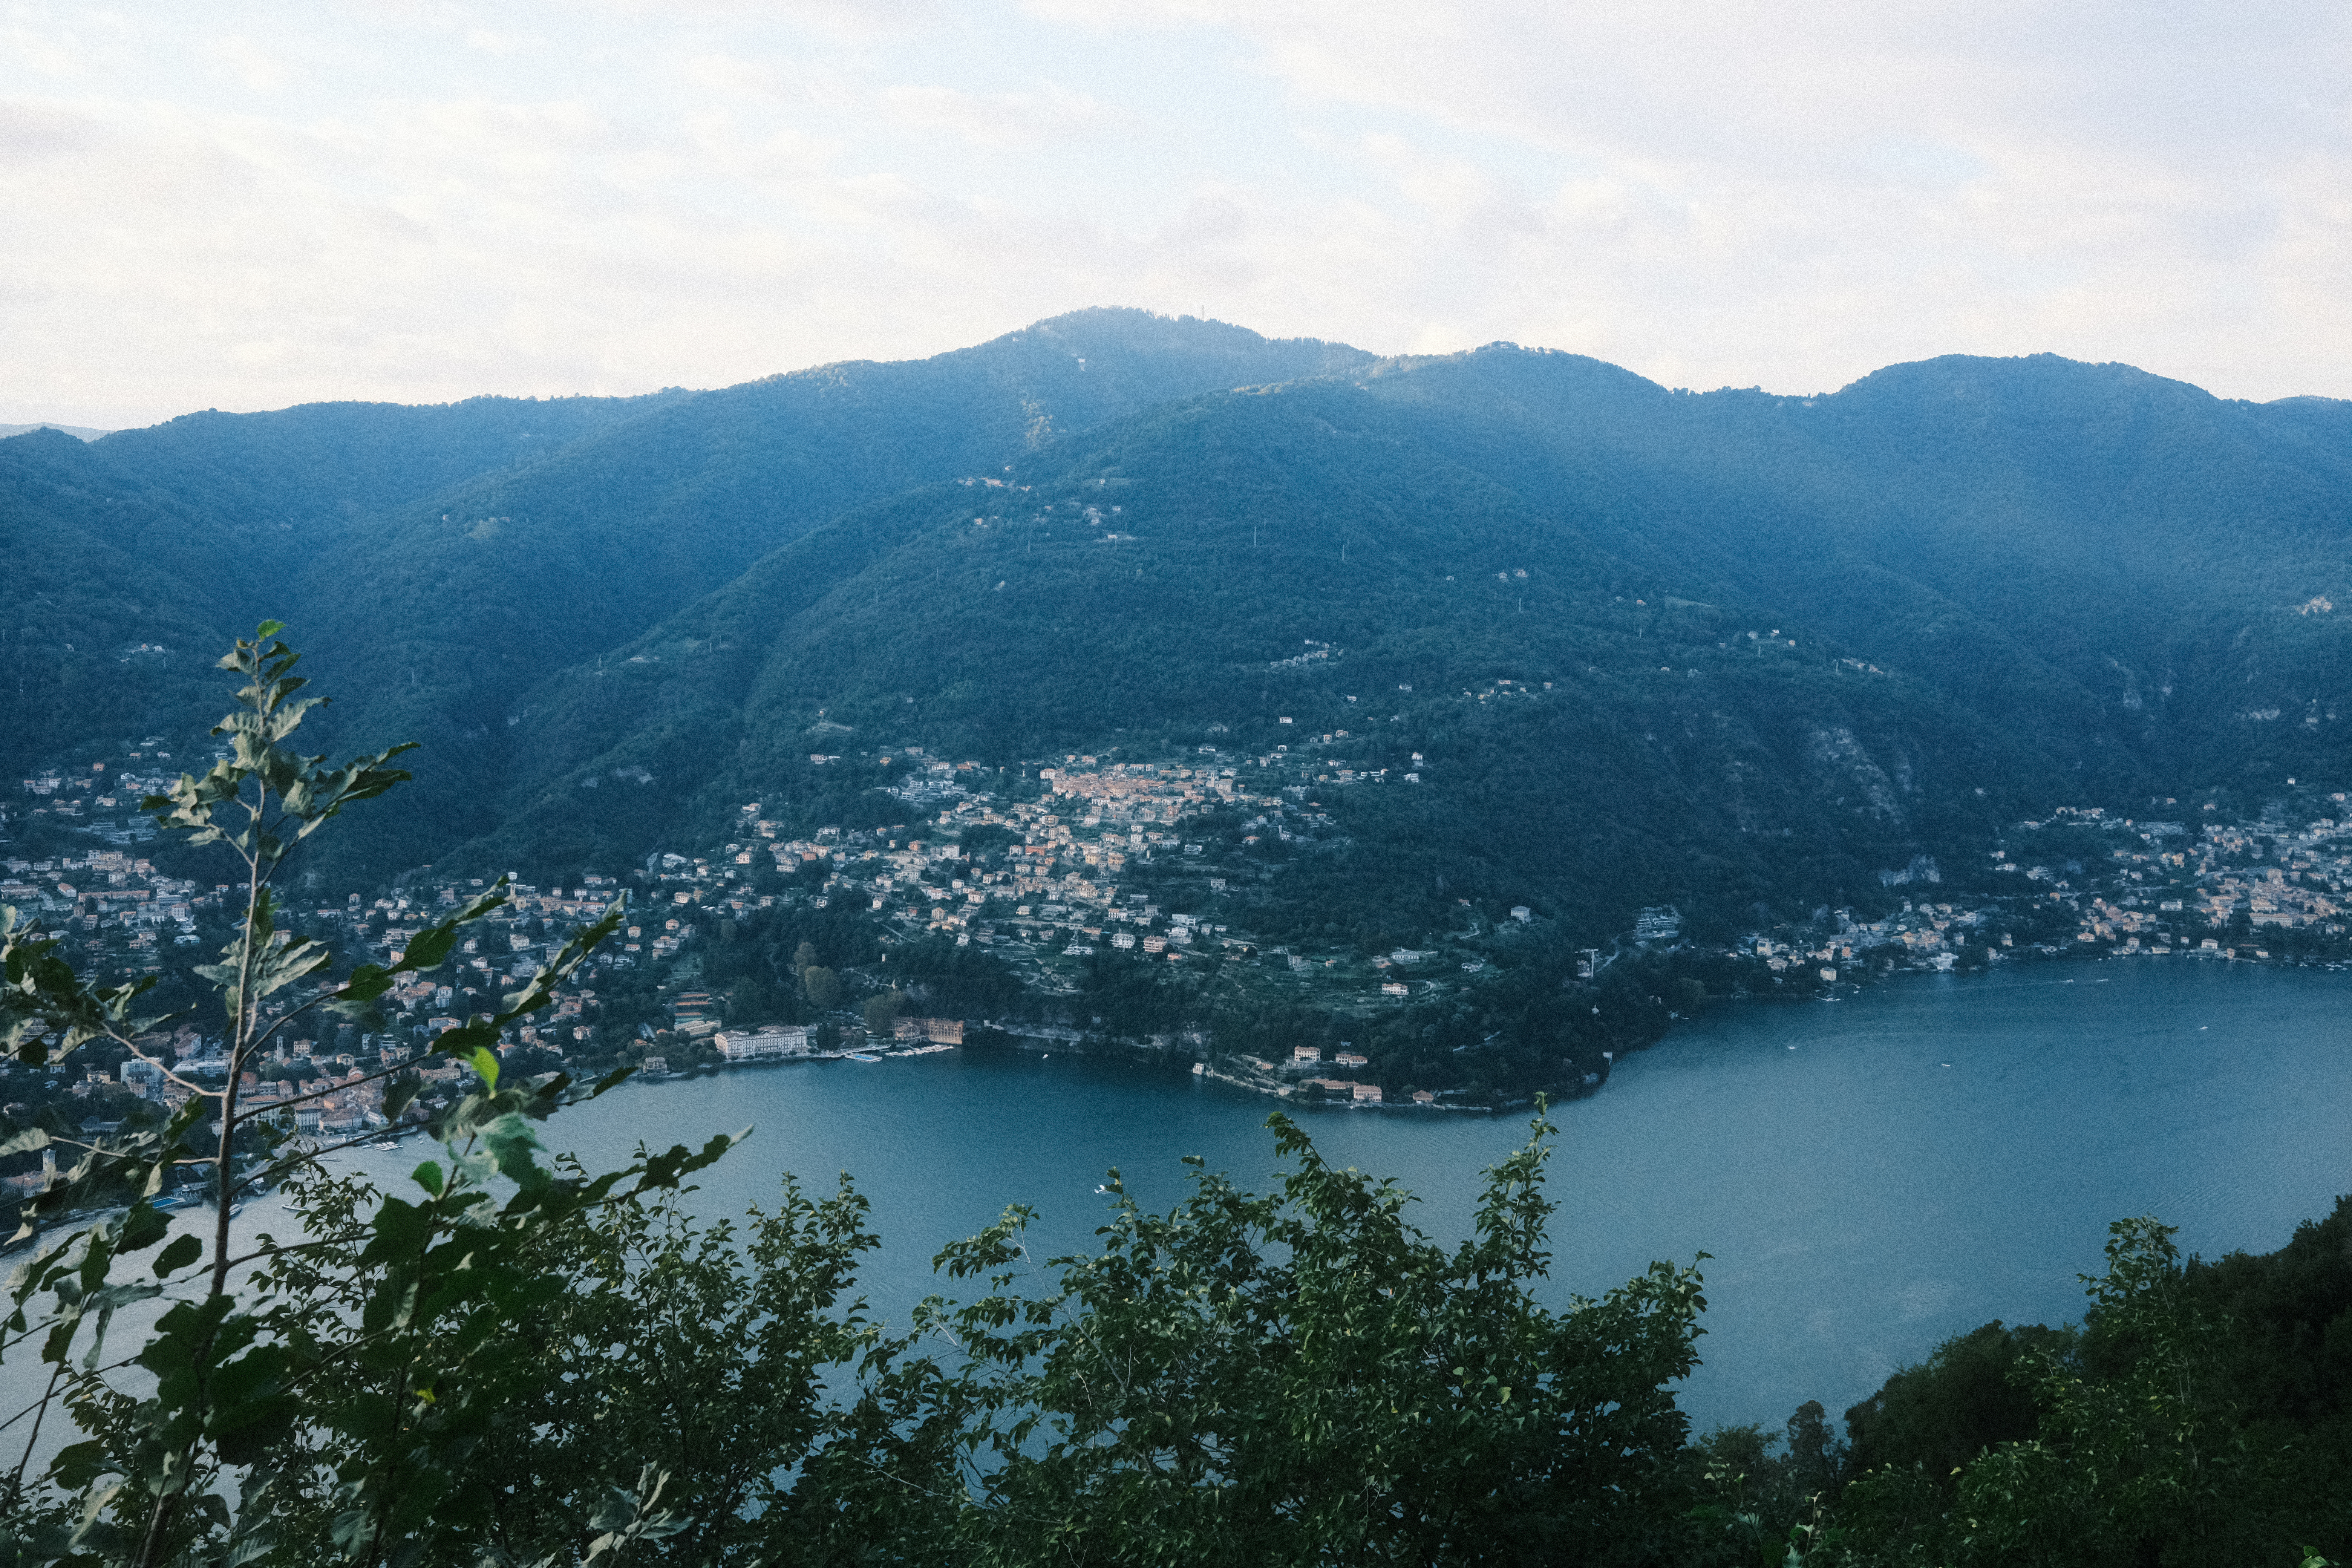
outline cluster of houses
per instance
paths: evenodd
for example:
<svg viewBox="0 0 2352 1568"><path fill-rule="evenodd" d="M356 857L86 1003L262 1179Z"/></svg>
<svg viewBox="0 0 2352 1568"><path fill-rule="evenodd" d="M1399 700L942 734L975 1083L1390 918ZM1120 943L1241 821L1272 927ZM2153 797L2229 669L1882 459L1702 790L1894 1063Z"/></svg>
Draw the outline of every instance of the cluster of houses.
<svg viewBox="0 0 2352 1568"><path fill-rule="evenodd" d="M238 1076L237 1097L241 1109L264 1111L279 1109L287 1124L298 1133L331 1138L359 1136L391 1125L383 1114L383 1068L398 1067L415 1055L410 1048L388 1046L363 1053L315 1054L316 1043L307 1038L284 1041ZM72 1100L102 1102L118 1093L146 1100L176 1112L202 1087L216 1092L226 1085L227 1065L221 1058L221 1043L191 1026L137 1037L133 1042L139 1052L114 1068L89 1064L79 1068L66 1091ZM462 1069L446 1065L420 1068L426 1078L457 1079ZM412 1107L409 1116L421 1120L422 1107Z"/></svg>
<svg viewBox="0 0 2352 1568"><path fill-rule="evenodd" d="M813 1028L796 1025L766 1025L756 1028L719 1031L712 1039L722 1058L731 1065L793 1059L817 1059L880 1046L880 1042L851 1041L829 1053L819 1047ZM901 1051L962 1046L966 1028L962 1020L903 1016L894 1020L891 1042L884 1048Z"/></svg>
<svg viewBox="0 0 2352 1568"><path fill-rule="evenodd" d="M779 840L779 825L760 816L757 804L742 808L750 826L782 869L823 869L819 903L848 899L898 924L954 935L960 942L1050 941L1070 956L1084 956L1106 938L1105 922L1135 927L1108 933L1109 945L1176 959L1217 931L1189 916L1162 917L1156 907L1118 899L1118 879L1133 859L1202 853L1169 830L1207 805L1249 801L1232 767L1097 763L1097 759L1072 754L1065 763L1037 770L1047 792L1038 800L1000 805L992 794L962 791L935 816L938 837L918 831L900 838L822 830L813 838ZM950 837L973 826L1002 826L1016 836L1001 867L982 870ZM924 763L940 782L979 771L976 763ZM756 864L754 846L730 846L738 864Z"/></svg>
<svg viewBox="0 0 2352 1568"><path fill-rule="evenodd" d="M119 967L152 973L161 970L164 948L196 942L196 913L234 892L228 888L201 888L192 881L159 874L149 860L121 848L94 849L84 855L32 859L12 857L0 863L0 902L42 916L49 929L78 932L79 943L93 959L110 958Z"/></svg>
<svg viewBox="0 0 2352 1568"><path fill-rule="evenodd" d="M1353 962L1267 948L1208 914L1163 910L1120 885L1133 865L1165 858L1194 872L1213 896L1228 886L1206 843L1185 840L1187 821L1209 810L1238 814L1244 844L1273 837L1309 844L1332 829L1322 791L1390 781L1385 770L1354 770L1318 755L1351 739L1339 729L1252 758L1216 752L1151 763L1072 753L1034 769L1043 794L1006 803L982 786L1003 770L936 760L909 745L884 759L901 769L894 793L923 814L915 827L792 837L755 803L742 806L737 837L713 858L656 853L624 930L552 1008L506 1042L562 1052L581 1043L596 972L674 957L696 939L698 920L743 914L782 898L859 909L902 931L1003 947L1051 989L1055 958L1085 958L1105 946L1176 963L1274 954L1299 980L1322 984L1362 972ZM2095 867L1996 850L1994 871L2017 877L2013 897L1946 902L1927 894L1933 866L1889 875L1915 895L1885 919L1863 922L1840 910L1836 934L1770 932L1746 937L1733 950L1780 976L1832 984L1855 964L1893 961L1938 969L2014 947L2015 913L2027 905L2062 909L2074 920L2073 942L2112 952L2267 957L2263 933L2292 930L2341 939L2352 885L2352 818L2324 817L2300 826L2120 820L2089 808L2060 812L2052 822L2114 833L2112 851ZM38 914L72 941L76 963L105 973L158 972L169 946L195 942L199 913L240 900L241 889L201 886L159 873L132 841L139 795L164 785L141 770L170 760L149 742L114 764L29 776L16 812L74 816L108 846L77 856L0 860L0 900ZM370 1037L360 1053L310 1058L310 1041L282 1047L284 1075L248 1074L240 1090L248 1104L282 1103L299 1131L331 1137L383 1126L381 1084L363 1082L551 957L569 931L602 914L623 890L619 879L587 873L573 887L510 886L508 909L464 939L453 971L404 981L386 1000L406 1016L400 1034ZM850 1029L825 1049L807 1027L725 1028L709 994L678 993L673 1029L737 1064L961 1045L961 1021L902 1017L887 1042ZM299 918L346 924L379 957L397 959L415 934L485 888L483 879L411 879L373 900L355 893L292 910ZM1381 1088L1345 1075L1365 1058L1301 1047L1285 1063L1239 1058L1240 1069L1266 1084L1362 1104L1381 1104ZM1371 962L1378 997L1394 1003L1433 983L1403 977L1435 953L1402 948ZM185 1086L134 1059L111 1084L168 1104L186 1099ZM219 1046L188 1031L142 1043L159 1061L198 1062ZM1632 934L1637 943L1680 941L1677 910L1644 908ZM978 864L956 841L975 826L1003 829L1003 863ZM797 876L792 893L754 896L747 882L766 859ZM1529 686L1500 681L1479 700L1539 695ZM467 1069L445 1064L423 1070L453 1082ZM105 1087L86 1073L71 1091L89 1096ZM1396 781L1418 784L1423 758Z"/></svg>
<svg viewBox="0 0 2352 1568"><path fill-rule="evenodd" d="M1252 1055L1238 1055L1228 1060L1255 1081L1251 1086L1292 1094L1306 1089L1318 1089L1326 1099L1339 1100L1354 1105L1375 1106L1385 1103L1384 1089L1377 1083L1328 1075L1323 1070L1327 1067L1360 1069L1370 1065L1366 1057L1343 1047L1333 1052L1328 1061L1318 1047L1302 1046L1294 1047L1288 1060L1278 1062ZM1433 1105L1436 1097L1428 1090L1414 1090L1408 1099L1412 1104Z"/></svg>
<svg viewBox="0 0 2352 1568"><path fill-rule="evenodd" d="M2352 897L2352 823L2327 816L2296 828L2275 823L2263 826L2210 825L2192 837L2181 824L2123 822L2122 829L2138 840L2113 852L2133 887L2114 896L2071 900L2078 910L2077 942L2114 944L2117 952L2163 953L2179 950L2235 957L2270 955L2258 942L2264 931L2307 931L2326 939L2346 936L2345 901ZM2247 952L2210 930L2228 927L2242 916L2248 930ZM2029 879L2051 879L2048 868L2036 867L2024 870ZM2101 812L2076 815L2105 827Z"/></svg>
<svg viewBox="0 0 2352 1568"><path fill-rule="evenodd" d="M2347 900L2352 899L2352 819L2320 817L2299 826L2275 822L2254 826L2210 824L2194 832L2182 823L2116 817L2098 808L2067 808L2045 822L2025 822L2010 844L2030 849L2032 834L2053 823L2114 834L2113 847L2098 860L2044 863L2008 847L1991 852L1993 872L2017 877L2019 891L2009 898L1968 904L1906 900L1900 911L1878 921L1860 922L1840 910L1838 936L1784 940L1767 934L1746 938L1733 952L1763 958L1775 973L1818 969L1819 979L1834 982L1843 963L1891 960L1950 970L1973 946L1997 955L2015 950L2018 918L2030 906L2043 905L2072 921L2071 944L2104 953L2268 959L2264 932L2299 931L2334 942L2347 936ZM2227 930L2242 920L2246 934L2232 940Z"/></svg>

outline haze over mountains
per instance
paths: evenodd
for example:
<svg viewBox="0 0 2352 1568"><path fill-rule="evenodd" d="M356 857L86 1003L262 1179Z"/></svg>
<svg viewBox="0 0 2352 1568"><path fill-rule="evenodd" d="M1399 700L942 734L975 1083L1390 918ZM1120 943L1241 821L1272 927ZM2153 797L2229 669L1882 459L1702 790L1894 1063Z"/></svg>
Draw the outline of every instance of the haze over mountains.
<svg viewBox="0 0 2352 1568"><path fill-rule="evenodd" d="M1673 392L1592 359L1510 347L1405 360L1129 310L1086 310L920 363L836 364L705 394L197 415L87 443L51 429L0 440L0 521L10 550L0 668L16 702L0 744L9 773L152 732L194 747L219 646L266 616L283 619L329 692L342 745L421 739L417 785L377 819L352 874L450 858L536 868L616 863L720 833L740 801L797 826L908 819L874 762L909 744L999 767L1079 752L1131 757L1308 745L1383 784L1328 792L1337 841L1282 870L1291 899L1408 932L1461 892L1524 899L1596 933L1652 901L1726 908L1848 897L1916 855L1961 855L1999 823L2073 803L2158 815L2351 780L2352 405L2315 399L2236 404L2126 366L1955 357L1893 367L1819 398Z"/></svg>
<svg viewBox="0 0 2352 1568"><path fill-rule="evenodd" d="M13 424L0 423L0 438L24 434L38 429L53 429L87 440L94 440L112 432L93 427L57 424L50 422L37 422L30 424Z"/></svg>

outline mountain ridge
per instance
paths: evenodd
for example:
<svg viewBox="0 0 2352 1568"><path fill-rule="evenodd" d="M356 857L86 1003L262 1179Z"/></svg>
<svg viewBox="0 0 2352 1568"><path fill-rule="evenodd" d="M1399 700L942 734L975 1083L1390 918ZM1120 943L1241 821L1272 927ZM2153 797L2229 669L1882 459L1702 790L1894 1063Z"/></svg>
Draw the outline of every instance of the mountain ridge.
<svg viewBox="0 0 2352 1568"><path fill-rule="evenodd" d="M1591 357L1507 345L1398 359L1210 323L1106 310L1074 313L927 361L843 362L710 392L534 405L488 399L412 417L325 405L294 421L205 416L83 447L54 434L0 442L0 512L56 558L4 647L20 683L47 672L52 700L11 764L68 748L74 550L142 589L86 623L116 647L150 622L188 646L266 613L289 617L344 701L332 726L349 744L424 738L433 763L366 864L462 857L487 865L606 862L719 826L735 801L802 793L808 810L840 814L859 793L798 746L814 721L856 724L850 756L915 742L1013 768L1057 750L1276 743L1276 694L1391 764L1464 738L1414 808L1381 805L1358 836L1397 859L1448 855L1599 925L1647 900L1826 896L1915 855L1962 855L2003 812L2225 788L2256 795L2288 778L2346 771L2345 544L2352 523L2352 404L2231 402L2129 366L1956 354L1882 368L1829 395L1676 391ZM1546 679L1581 706L1542 721L1455 715L1432 691ZM463 424L431 488L391 432ZM337 420L368 427L354 474L321 473L320 442ZM1512 811L1580 816L1591 845L1544 828L1511 855ZM1398 747L1334 716L1408 684L1382 704ZM568 438L518 453L530 420L570 420ZM182 687L152 680L131 708L159 712ZM1344 650L1284 673L1304 638Z"/></svg>

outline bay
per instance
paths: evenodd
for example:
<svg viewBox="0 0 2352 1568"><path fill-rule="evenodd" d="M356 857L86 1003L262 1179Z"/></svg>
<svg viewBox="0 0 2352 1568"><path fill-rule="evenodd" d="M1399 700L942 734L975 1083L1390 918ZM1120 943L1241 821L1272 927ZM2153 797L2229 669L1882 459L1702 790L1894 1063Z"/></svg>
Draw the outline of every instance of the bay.
<svg viewBox="0 0 2352 1568"><path fill-rule="evenodd" d="M2188 1251L2271 1250L2352 1187L2352 987L2333 972L2140 958L2014 967L1979 977L1908 976L1832 1003L1730 1005L1677 1027L1663 1045L1622 1061L1601 1094L1555 1109L1553 1300L1605 1289L1655 1258L1708 1254L1706 1360L1682 1394L1696 1422L1780 1421L1808 1397L1839 1413L1943 1339L1990 1320L2055 1322L2080 1316L2082 1274L2098 1271L2109 1220L2150 1212L2177 1226ZM936 1251L1020 1203L1035 1208L1034 1257L1087 1248L1108 1209L1097 1187L1114 1165L1147 1205L1168 1206L1182 1193L1186 1153L1249 1184L1271 1181L1277 1164L1265 1121L1276 1102L1175 1072L1077 1057L954 1052L918 1059L773 1067L627 1088L551 1125L551 1139L596 1162L750 1124L752 1139L701 1177L692 1206L713 1215L771 1201L784 1172L818 1189L846 1170L872 1200L884 1246L865 1269L863 1288L879 1317L903 1325L914 1301L950 1284L930 1272ZM1418 1196L1417 1224L1448 1242L1468 1233L1482 1170L1527 1137L1527 1117L1301 1110L1295 1113L1333 1162L1395 1178Z"/></svg>
<svg viewBox="0 0 2352 1568"><path fill-rule="evenodd" d="M1655 1258L1707 1258L1705 1362L1680 1393L1696 1425L1781 1420L1803 1399L1820 1398L1834 1417L1941 1340L1991 1320L2053 1322L2077 1318L2112 1219L2150 1212L2179 1226L2184 1250L2270 1250L2352 1188L2352 982L2335 972L2141 959L2018 966L1979 977L1912 975L1828 1003L1722 1006L1622 1063L1599 1095L1554 1109L1552 1303L1609 1289ZM938 1249L1023 1203L1036 1210L1030 1247L1036 1259L1090 1247L1108 1208L1097 1187L1113 1166L1148 1206L1167 1207L1184 1191L1184 1154L1262 1187L1278 1168L1265 1119L1277 1102L1178 1072L1077 1057L959 1051L919 1058L776 1066L624 1088L548 1123L548 1141L601 1167L623 1161L639 1142L660 1147L750 1125L751 1138L699 1177L688 1207L712 1218L773 1203L785 1172L822 1193L845 1170L871 1200L883 1246L865 1264L860 1287L877 1318L903 1326L923 1295L955 1291L930 1269ZM1331 1161L1394 1178L1417 1195L1416 1224L1449 1243L1468 1234L1483 1169L1528 1137L1528 1117L1286 1107ZM429 1149L412 1140L397 1152L356 1148L334 1158L395 1187ZM0 1367L10 1409L38 1394L38 1363L26 1355ZM239 1236L287 1227L274 1193L237 1216ZM151 1313L134 1306L114 1331L126 1344ZM44 1457L65 1435L54 1422L41 1436Z"/></svg>

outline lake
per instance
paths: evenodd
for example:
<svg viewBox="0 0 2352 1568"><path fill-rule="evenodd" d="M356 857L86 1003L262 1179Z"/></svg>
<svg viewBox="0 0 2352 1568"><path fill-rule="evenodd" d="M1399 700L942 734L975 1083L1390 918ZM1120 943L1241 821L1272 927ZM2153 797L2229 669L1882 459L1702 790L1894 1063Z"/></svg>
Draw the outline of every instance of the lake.
<svg viewBox="0 0 2352 1568"><path fill-rule="evenodd" d="M1809 1397L1839 1413L1941 1340L1992 1319L2052 1322L2077 1317L2111 1219L2150 1212L2179 1226L2187 1251L2271 1250L2352 1187L2352 988L2340 973L2179 959L2017 965L1983 977L1910 976L1836 1001L1723 1007L1622 1063L1600 1095L1556 1110L1561 1137L1551 1163L1556 1296L1598 1292L1656 1258L1706 1254L1707 1335L1684 1401L1700 1423L1780 1420ZM781 1066L624 1089L551 1124L551 1140L595 1160L618 1161L639 1138L663 1145L750 1123L753 1138L703 1177L694 1206L716 1214L769 1200L783 1171L819 1189L847 1169L872 1200L885 1246L866 1268L866 1290L879 1315L903 1325L911 1303L943 1285L928 1267L941 1244L981 1228L1015 1201L1037 1208L1037 1256L1087 1247L1106 1211L1096 1186L1114 1165L1148 1205L1167 1206L1182 1191L1185 1153L1255 1184L1275 1171L1267 1100L1171 1071L1082 1058L958 1052L906 1060ZM1527 1117L1302 1110L1300 1119L1333 1161L1398 1179L1420 1196L1419 1224L1447 1241L1466 1234L1480 1170L1525 1138Z"/></svg>
<svg viewBox="0 0 2352 1568"><path fill-rule="evenodd" d="M1838 1414L1941 1340L1992 1319L2053 1322L2077 1317L2112 1218L2154 1212L2194 1251L2271 1250L2352 1187L2352 984L2342 973L2177 959L2020 965L1980 977L1910 976L1829 1003L1725 1006L1622 1064L1600 1095L1556 1109L1552 1300L1606 1289L1651 1260L1707 1254L1705 1363L1681 1394L1697 1424L1781 1420L1808 1397ZM939 1289L929 1258L1018 1201L1038 1210L1032 1247L1039 1258L1087 1247L1107 1210L1096 1187L1115 1165L1146 1205L1166 1207L1182 1192L1186 1153L1255 1185L1274 1174L1269 1100L1171 1071L1082 1058L957 1052L911 1059L778 1066L623 1089L549 1123L549 1140L601 1165L624 1161L639 1139L661 1146L751 1124L752 1138L702 1176L692 1207L711 1215L771 1202L786 1170L820 1193L845 1169L869 1197L885 1246L866 1262L863 1288L879 1317L904 1325L912 1303ZM1299 1109L1299 1119L1334 1162L1395 1177L1419 1195L1418 1224L1447 1242L1466 1235L1481 1169L1526 1138L1527 1117ZM393 1184L425 1153L414 1141L398 1154L362 1149L338 1156ZM10 1408L38 1392L37 1364L20 1353L0 1373ZM237 1227L284 1229L274 1194L251 1205ZM151 1312L133 1308L114 1332L134 1335Z"/></svg>

